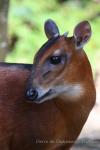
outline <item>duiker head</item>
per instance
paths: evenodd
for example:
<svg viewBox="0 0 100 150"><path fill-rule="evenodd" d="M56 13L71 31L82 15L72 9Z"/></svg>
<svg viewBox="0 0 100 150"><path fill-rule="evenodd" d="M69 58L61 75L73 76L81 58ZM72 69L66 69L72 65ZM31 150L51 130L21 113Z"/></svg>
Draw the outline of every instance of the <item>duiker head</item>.
<svg viewBox="0 0 100 150"><path fill-rule="evenodd" d="M91 29L90 25L88 21L84 21L78 24L75 28L72 37L67 37L67 33L60 35L59 30L55 22L49 19L45 22L44 29L48 40L39 50L35 56L34 61L33 69L29 81L28 88L26 94L27 98L31 101L35 102L36 103L41 103L63 95L70 96L74 96L80 92L81 90L82 79L84 78L85 68L83 65L85 65L85 61L80 59L84 56L83 47L91 37Z"/></svg>

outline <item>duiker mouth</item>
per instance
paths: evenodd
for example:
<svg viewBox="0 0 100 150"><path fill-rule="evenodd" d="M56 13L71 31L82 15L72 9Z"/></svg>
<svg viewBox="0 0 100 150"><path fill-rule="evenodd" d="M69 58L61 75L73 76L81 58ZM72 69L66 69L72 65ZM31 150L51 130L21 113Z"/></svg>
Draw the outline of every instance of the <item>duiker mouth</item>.
<svg viewBox="0 0 100 150"><path fill-rule="evenodd" d="M28 89L26 93L26 97L28 98L28 101L36 103L41 103L45 101L46 99L50 99L50 96L51 98L54 93L55 93L54 90L50 89L48 91L44 92L41 91L43 90L39 90L34 88L29 88L31 89Z"/></svg>

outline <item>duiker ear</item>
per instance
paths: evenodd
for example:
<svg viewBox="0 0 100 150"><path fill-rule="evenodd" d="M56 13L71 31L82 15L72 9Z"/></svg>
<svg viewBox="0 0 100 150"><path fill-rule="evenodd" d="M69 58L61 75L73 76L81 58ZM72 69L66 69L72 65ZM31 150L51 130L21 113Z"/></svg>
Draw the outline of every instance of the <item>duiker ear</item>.
<svg viewBox="0 0 100 150"><path fill-rule="evenodd" d="M60 35L59 30L56 24L53 20L49 19L45 22L44 27L44 28L47 38L49 39L53 37L55 37L59 35Z"/></svg>
<svg viewBox="0 0 100 150"><path fill-rule="evenodd" d="M80 23L75 27L74 32L74 37L76 48L79 49L83 47L84 45L84 43L85 45L90 38L91 36L91 27L88 21L84 21Z"/></svg>

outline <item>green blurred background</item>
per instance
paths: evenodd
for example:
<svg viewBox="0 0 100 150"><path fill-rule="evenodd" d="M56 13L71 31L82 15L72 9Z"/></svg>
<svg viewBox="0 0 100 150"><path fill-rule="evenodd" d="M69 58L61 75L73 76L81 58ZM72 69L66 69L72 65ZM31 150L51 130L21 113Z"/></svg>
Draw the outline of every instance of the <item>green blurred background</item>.
<svg viewBox="0 0 100 150"><path fill-rule="evenodd" d="M53 19L58 24L60 31L61 35L62 34L67 31L69 31L69 36L72 36L74 27L76 26L76 24L83 20L88 20L90 23L92 27L92 37L88 44L84 48L87 54L94 70L96 67L97 62L99 62L100 54L100 42L99 38L100 30L100 1L98 0L11 0L10 3L8 22L8 32L10 39L13 39L14 43L9 54L8 54L6 58L6 62L30 63L32 63L35 54L42 45L47 39L44 33L44 22L49 18Z"/></svg>

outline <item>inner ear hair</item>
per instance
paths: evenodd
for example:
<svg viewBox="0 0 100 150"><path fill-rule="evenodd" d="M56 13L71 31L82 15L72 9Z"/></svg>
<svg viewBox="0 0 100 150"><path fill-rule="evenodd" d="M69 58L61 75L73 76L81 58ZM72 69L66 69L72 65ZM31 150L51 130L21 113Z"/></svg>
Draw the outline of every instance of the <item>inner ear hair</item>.
<svg viewBox="0 0 100 150"><path fill-rule="evenodd" d="M77 49L83 48L83 47L87 42L90 38L91 36L91 27L88 21L84 21L80 23L75 27L74 31L74 35L75 45Z"/></svg>
<svg viewBox="0 0 100 150"><path fill-rule="evenodd" d="M78 37L76 41L76 46L77 48L81 48L82 47L81 43L82 45L82 37Z"/></svg>

